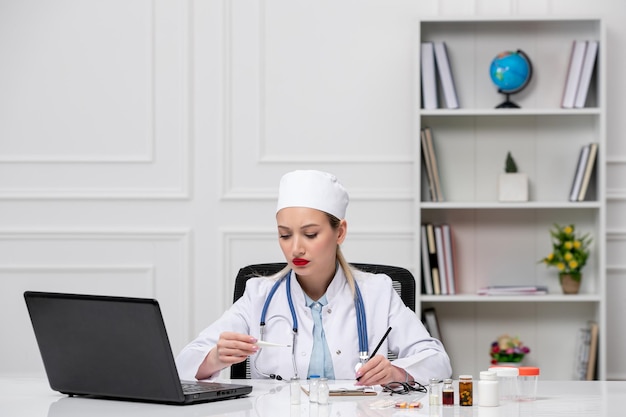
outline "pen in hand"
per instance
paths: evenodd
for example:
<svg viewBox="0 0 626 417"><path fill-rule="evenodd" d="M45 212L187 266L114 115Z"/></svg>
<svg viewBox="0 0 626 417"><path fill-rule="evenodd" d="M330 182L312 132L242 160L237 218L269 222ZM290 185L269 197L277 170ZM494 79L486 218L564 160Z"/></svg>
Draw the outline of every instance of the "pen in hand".
<svg viewBox="0 0 626 417"><path fill-rule="evenodd" d="M375 356L377 352L382 345L385 340L393 327L390 326L385 333L372 353L366 361L367 362L371 357ZM358 381L362 377L359 377L355 379Z"/></svg>

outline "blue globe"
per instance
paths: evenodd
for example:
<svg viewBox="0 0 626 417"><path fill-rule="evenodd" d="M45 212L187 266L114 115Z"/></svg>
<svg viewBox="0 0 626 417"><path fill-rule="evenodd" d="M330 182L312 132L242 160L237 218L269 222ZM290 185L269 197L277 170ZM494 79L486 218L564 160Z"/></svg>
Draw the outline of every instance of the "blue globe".
<svg viewBox="0 0 626 417"><path fill-rule="evenodd" d="M499 92L507 95L507 102L497 107L520 107L508 100L508 95L519 92L527 86L532 76L532 65L527 55L521 50L515 51L505 51L500 53L492 60L489 71L492 82L497 86Z"/></svg>

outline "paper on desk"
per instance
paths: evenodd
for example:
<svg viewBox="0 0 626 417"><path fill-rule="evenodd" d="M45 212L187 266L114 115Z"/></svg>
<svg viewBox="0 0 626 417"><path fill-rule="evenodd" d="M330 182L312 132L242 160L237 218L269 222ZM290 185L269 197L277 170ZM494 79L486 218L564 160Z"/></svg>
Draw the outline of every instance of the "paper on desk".
<svg viewBox="0 0 626 417"><path fill-rule="evenodd" d="M339 396L344 395L349 396L372 395L377 395L377 390L372 386L357 386L353 384L345 383L347 384L329 384L329 392L331 396ZM307 395L309 395L308 387L302 385L301 390Z"/></svg>

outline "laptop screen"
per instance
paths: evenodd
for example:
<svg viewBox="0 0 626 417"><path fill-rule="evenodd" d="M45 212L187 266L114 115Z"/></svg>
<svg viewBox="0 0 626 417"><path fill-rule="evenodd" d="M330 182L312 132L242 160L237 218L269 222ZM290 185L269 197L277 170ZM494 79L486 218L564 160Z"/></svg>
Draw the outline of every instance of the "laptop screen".
<svg viewBox="0 0 626 417"><path fill-rule="evenodd" d="M158 302L152 299L34 292L27 291L24 295L39 348L51 388L62 393L174 403L181 403L185 400ZM231 398L251 391L225 390L219 391Z"/></svg>

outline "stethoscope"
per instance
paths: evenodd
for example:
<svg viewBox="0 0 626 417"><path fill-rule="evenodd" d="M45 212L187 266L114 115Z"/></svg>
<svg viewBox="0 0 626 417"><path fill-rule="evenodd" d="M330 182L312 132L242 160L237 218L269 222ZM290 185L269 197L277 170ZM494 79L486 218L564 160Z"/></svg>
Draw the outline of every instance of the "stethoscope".
<svg viewBox="0 0 626 417"><path fill-rule="evenodd" d="M291 271L290 271L274 284L269 293L265 301L260 320L260 341L264 341L264 336L266 321L266 314L272 298L282 282L286 280L286 291L288 303L292 319L292 340L291 349L292 363L294 370L294 377L298 379L298 372L296 362L296 337L298 333L298 322L291 294ZM358 285L355 280L355 304L359 349L359 357L360 361L355 368L356 370L369 359L366 315L362 296ZM277 374L267 374L258 369L257 362L260 351L255 357L253 362L256 370L259 374L271 379L280 380L285 379Z"/></svg>

